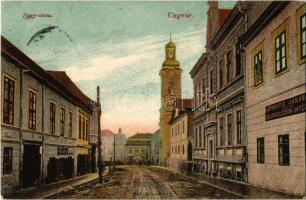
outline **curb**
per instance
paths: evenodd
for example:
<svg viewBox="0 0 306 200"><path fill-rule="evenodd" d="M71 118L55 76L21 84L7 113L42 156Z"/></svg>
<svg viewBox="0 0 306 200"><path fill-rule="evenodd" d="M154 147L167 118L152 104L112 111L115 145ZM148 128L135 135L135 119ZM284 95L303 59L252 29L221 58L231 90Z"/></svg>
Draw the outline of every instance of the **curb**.
<svg viewBox="0 0 306 200"><path fill-rule="evenodd" d="M85 182L77 184L73 184L73 183L67 186L52 193L44 195L44 196L39 197L39 199L51 199L49 198L57 194L61 193L65 191L65 192L70 191L76 187L87 184L91 182L99 181L99 177L98 177L96 178L95 178L91 180L89 180ZM105 174L103 174L103 176L104 178L108 176L109 175L109 171Z"/></svg>
<svg viewBox="0 0 306 200"><path fill-rule="evenodd" d="M39 197L39 199L51 199L49 198L55 195L63 192L70 191L73 189L75 188L73 187L77 187L81 185L91 183L89 182L94 182L99 180L99 178L94 178L96 179L89 180L89 181L78 184L74 184L76 185L72 184L67 186L52 193L47 194L43 196Z"/></svg>
<svg viewBox="0 0 306 200"><path fill-rule="evenodd" d="M205 184L218 189L234 195L244 199L245 199L249 198L245 196L235 192L229 190L213 184L209 183L206 181L200 180L195 178L181 173L176 171L174 171L170 169L165 168L157 166L153 166L153 167L169 171L170 172L175 173L179 175L190 179L198 182L201 183Z"/></svg>

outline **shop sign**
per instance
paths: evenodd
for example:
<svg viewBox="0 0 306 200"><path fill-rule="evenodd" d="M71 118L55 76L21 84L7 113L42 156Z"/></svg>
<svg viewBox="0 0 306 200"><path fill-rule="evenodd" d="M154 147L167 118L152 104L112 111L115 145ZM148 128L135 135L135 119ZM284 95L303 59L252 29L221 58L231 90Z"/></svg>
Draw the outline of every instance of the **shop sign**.
<svg viewBox="0 0 306 200"><path fill-rule="evenodd" d="M299 95L298 95L294 97L275 103L265 107L265 120L267 121L276 119L301 113L306 112L306 93L303 94Z"/></svg>
<svg viewBox="0 0 306 200"><path fill-rule="evenodd" d="M57 149L57 155L67 155L71 154L71 151L69 151L69 147L67 146L58 146Z"/></svg>

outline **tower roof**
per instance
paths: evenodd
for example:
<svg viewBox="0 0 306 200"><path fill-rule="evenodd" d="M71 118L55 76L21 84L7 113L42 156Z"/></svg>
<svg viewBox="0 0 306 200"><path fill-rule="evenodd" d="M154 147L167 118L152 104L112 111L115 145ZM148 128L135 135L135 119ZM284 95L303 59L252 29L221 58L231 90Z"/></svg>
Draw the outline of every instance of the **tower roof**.
<svg viewBox="0 0 306 200"><path fill-rule="evenodd" d="M175 43L170 40L166 45L165 47L168 48L176 48L176 47Z"/></svg>

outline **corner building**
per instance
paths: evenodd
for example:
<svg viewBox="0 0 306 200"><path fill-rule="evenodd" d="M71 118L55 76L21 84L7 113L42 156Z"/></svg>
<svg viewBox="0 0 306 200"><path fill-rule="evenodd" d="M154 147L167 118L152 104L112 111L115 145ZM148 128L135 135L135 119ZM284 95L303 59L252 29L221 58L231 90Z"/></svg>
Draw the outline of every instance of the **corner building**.
<svg viewBox="0 0 306 200"><path fill-rule="evenodd" d="M305 145L306 143L305 136L306 87L306 74L305 70L306 56L306 4L302 2L272 2L263 12L257 20L241 38L246 52L246 74L247 78L246 91L246 114L248 150L249 179L249 183L263 187L299 195L305 195Z"/></svg>

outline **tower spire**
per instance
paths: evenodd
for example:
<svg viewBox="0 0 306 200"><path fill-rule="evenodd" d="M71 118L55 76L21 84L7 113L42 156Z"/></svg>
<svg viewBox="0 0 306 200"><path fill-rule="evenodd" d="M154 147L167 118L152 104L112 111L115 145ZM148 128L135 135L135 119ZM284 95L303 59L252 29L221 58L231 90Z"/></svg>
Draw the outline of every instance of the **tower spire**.
<svg viewBox="0 0 306 200"><path fill-rule="evenodd" d="M170 43L172 41L171 34L171 30L170 33Z"/></svg>

